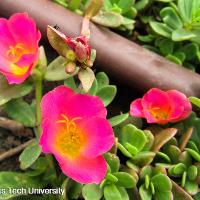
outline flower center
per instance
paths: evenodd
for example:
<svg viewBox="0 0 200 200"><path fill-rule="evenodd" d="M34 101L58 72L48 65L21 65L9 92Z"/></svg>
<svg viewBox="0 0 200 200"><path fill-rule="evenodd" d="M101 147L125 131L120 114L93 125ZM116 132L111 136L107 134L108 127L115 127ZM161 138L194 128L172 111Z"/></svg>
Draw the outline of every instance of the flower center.
<svg viewBox="0 0 200 200"><path fill-rule="evenodd" d="M62 114L61 115L63 119L57 121L57 123L59 123L65 125L61 127L60 131L57 136L56 141L56 146L59 152L67 156L71 159L72 159L79 155L81 151L85 144L86 140L86 139L81 129L77 127L76 121L81 119L80 117L74 118L70 120L66 115Z"/></svg>
<svg viewBox="0 0 200 200"><path fill-rule="evenodd" d="M168 112L159 107L152 107L154 108L150 108L149 111L153 116L155 119L167 119L168 117Z"/></svg>
<svg viewBox="0 0 200 200"><path fill-rule="evenodd" d="M9 49L6 54L8 58L10 61L15 63L16 62L20 60L18 59L20 59L22 55L27 53L27 51L22 43L19 43L14 46L9 46Z"/></svg>

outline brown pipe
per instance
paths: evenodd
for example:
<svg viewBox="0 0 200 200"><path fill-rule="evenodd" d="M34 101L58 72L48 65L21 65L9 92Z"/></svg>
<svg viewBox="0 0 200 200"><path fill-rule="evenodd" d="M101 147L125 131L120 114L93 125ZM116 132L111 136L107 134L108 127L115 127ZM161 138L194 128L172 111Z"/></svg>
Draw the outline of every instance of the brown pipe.
<svg viewBox="0 0 200 200"><path fill-rule="evenodd" d="M150 88L154 87L158 87L162 89L176 89L183 92L188 96L196 96L200 97L200 75L199 75L180 66L170 62L164 58L154 53L149 51L138 45L106 29L97 26L91 23L91 46L97 50L97 63L100 68L106 72L116 77L117 80L124 82L141 91L146 91ZM16 12L28 12L36 21L44 36L46 36L46 25L58 25L65 34L69 36L77 36L80 32L82 18L76 14L49 0L1 0L0 7L0 16L7 17Z"/></svg>

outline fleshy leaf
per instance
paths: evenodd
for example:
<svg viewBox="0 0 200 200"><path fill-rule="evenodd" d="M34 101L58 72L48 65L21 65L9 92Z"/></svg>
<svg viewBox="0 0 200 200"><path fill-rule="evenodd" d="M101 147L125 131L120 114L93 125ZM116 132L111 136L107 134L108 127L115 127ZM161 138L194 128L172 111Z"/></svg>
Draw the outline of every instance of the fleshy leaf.
<svg viewBox="0 0 200 200"><path fill-rule="evenodd" d="M59 56L48 65L44 78L45 80L50 81L59 81L64 80L70 77L71 76L75 75L77 73L77 69L74 74L70 75L68 75L65 71L65 67L67 63L67 61L64 57L60 56Z"/></svg>
<svg viewBox="0 0 200 200"><path fill-rule="evenodd" d="M30 83L26 82L22 84L18 85L9 85L6 80L3 76L0 76L0 105L2 105L8 102L9 100L18 98L24 96L28 94L32 91L33 87L34 86Z"/></svg>
<svg viewBox="0 0 200 200"><path fill-rule="evenodd" d="M123 18L120 14L113 12L100 12L99 14L92 18L92 21L98 24L108 27L115 28L120 26L120 24L121 26L123 22Z"/></svg>
<svg viewBox="0 0 200 200"><path fill-rule="evenodd" d="M83 88L85 92L88 92L92 86L93 82L94 82L95 78L94 72L89 68L88 67L85 69L80 69L78 73L79 81L80 79Z"/></svg>
<svg viewBox="0 0 200 200"><path fill-rule="evenodd" d="M105 86L103 87L99 90L98 91L96 94L96 96L99 96L102 100L104 104L104 106L108 106L113 100L116 95L117 91L116 86L112 85L107 85L109 86Z"/></svg>
<svg viewBox="0 0 200 200"><path fill-rule="evenodd" d="M152 151L156 152L159 151L160 148L173 137L174 137L177 132L177 129L173 128L168 128L161 131L161 132L156 134L154 138L154 144L152 148Z"/></svg>
<svg viewBox="0 0 200 200"><path fill-rule="evenodd" d="M31 166L37 159L40 156L41 152L41 148L36 140L35 142L31 144L27 147L25 149L21 154L19 158L20 164L20 168L24 170Z"/></svg>
<svg viewBox="0 0 200 200"><path fill-rule="evenodd" d="M122 187L128 188L132 188L136 186L137 181L134 177L129 174L125 172L118 172L113 174L118 180L116 183L117 186Z"/></svg>
<svg viewBox="0 0 200 200"><path fill-rule="evenodd" d="M125 114L123 114L115 116L109 119L110 124L111 122L112 127L116 126L120 124L126 120L128 118L129 114L127 113Z"/></svg>
<svg viewBox="0 0 200 200"><path fill-rule="evenodd" d="M87 184L89 185L85 185L82 189L82 194L85 200L100 200L103 194L101 189L100 189L98 185L92 184Z"/></svg>
<svg viewBox="0 0 200 200"><path fill-rule="evenodd" d="M28 103L21 99L14 99L5 104L4 109L10 118L11 118L22 123L24 126L29 127L35 127L36 123L36 118L32 108Z"/></svg>

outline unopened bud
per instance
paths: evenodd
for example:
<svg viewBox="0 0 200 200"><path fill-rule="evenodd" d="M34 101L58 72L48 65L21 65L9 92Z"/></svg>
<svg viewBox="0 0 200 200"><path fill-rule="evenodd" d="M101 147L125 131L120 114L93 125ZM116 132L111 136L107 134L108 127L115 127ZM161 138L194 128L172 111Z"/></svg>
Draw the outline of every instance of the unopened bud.
<svg viewBox="0 0 200 200"><path fill-rule="evenodd" d="M65 71L66 73L71 75L72 74L76 71L76 64L74 62L71 62L67 63L67 64L65 68Z"/></svg>
<svg viewBox="0 0 200 200"><path fill-rule="evenodd" d="M66 54L66 58L71 61L75 61L76 57L76 55L74 51L72 50L68 50Z"/></svg>
<svg viewBox="0 0 200 200"><path fill-rule="evenodd" d="M76 57L79 62L83 62L88 58L87 47L80 42L78 42L75 48Z"/></svg>

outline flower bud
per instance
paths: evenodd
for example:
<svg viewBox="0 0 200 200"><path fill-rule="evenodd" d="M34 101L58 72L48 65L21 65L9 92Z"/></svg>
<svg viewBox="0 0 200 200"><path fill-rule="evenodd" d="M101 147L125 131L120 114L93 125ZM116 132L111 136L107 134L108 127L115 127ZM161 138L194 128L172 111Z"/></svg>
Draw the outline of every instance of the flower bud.
<svg viewBox="0 0 200 200"><path fill-rule="evenodd" d="M68 50L66 54L66 58L71 61L75 61L76 57L76 55L74 51L72 50Z"/></svg>
<svg viewBox="0 0 200 200"><path fill-rule="evenodd" d="M78 42L75 48L75 51L76 57L79 62L84 62L88 57L87 47L80 42Z"/></svg>
<svg viewBox="0 0 200 200"><path fill-rule="evenodd" d="M70 75L73 74L76 70L76 64L74 62L71 62L67 63L67 64L65 68L65 72Z"/></svg>

